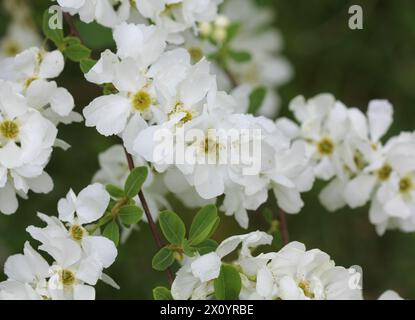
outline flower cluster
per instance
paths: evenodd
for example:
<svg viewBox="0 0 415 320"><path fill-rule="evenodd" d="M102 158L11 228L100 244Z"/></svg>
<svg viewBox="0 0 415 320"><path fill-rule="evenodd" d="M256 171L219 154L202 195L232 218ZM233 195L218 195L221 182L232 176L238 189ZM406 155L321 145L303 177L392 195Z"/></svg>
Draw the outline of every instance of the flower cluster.
<svg viewBox="0 0 415 320"><path fill-rule="evenodd" d="M125 146L131 154L142 157L151 163L158 172L165 173L165 182L170 191L179 194L180 199L193 194L192 189L204 200L213 201L219 196L225 194L224 209L228 215L235 215L239 223L246 228L248 224L247 210L255 210L267 200L268 190L273 189L281 207L291 213L299 212L303 204L298 193L311 189L313 176L308 164L303 143L291 143L290 139L283 134L272 121L262 117L236 113L235 108L236 103L232 96L218 90L214 76L210 74L209 64L205 58L192 65L190 53L182 48L175 48L165 51L166 43L165 33L157 27L123 23L114 28L114 38L117 45L117 54L112 53L108 50L101 54L101 58L86 75L87 80L95 83L112 87L113 93L96 98L83 110L87 126L94 126L103 135L118 135L122 137ZM261 153L254 155L261 162L254 173L246 176L245 171L252 163L243 163L239 165L217 163L213 164L200 164L202 159L222 159L236 157L239 152L239 148L230 151L225 145L217 141L218 136L211 136L210 132L214 130L218 132L232 129L241 132L242 130L259 131L262 135L256 140L251 136L248 142L236 137L232 143L238 145L260 143ZM193 164L176 162L166 163L167 155L175 154L180 146L180 142L167 146L160 157L156 157L156 149L160 146L156 136L162 132L167 132L176 137L180 131L185 135L193 130L199 130L205 136L192 142L186 141L183 152L191 156L197 162Z"/></svg>
<svg viewBox="0 0 415 320"><path fill-rule="evenodd" d="M88 23L95 20L99 23L107 27L114 27L122 22L129 20L133 21L137 20L141 21L147 19L172 34L172 41L180 41L180 35L177 34L189 28L196 27L197 22L208 22L215 18L218 10L218 5L224 0L154 0L144 0L140 1L120 0L113 1L105 0L98 1L94 0L57 0L58 4L67 12L73 15L78 13L81 20ZM137 13L141 14L138 17Z"/></svg>
<svg viewBox="0 0 415 320"><path fill-rule="evenodd" d="M290 108L294 113L296 119L300 124L299 126L286 119L280 119L277 125L285 132L289 133L293 138L306 142L308 151L313 160L312 165L316 178L331 182L321 191L320 200L329 211L336 211L346 205L352 208L362 207L370 201L370 221L376 225L376 229L379 234L383 234L387 229L399 229L406 232L415 231L415 211L413 210L415 202L415 169L413 164L415 159L415 137L413 133L402 133L395 137L390 138L385 144L381 140L393 122L393 107L387 100L374 100L370 102L366 116L358 108L349 108L329 94L322 94L307 101L302 97L298 97L291 102Z"/></svg>
<svg viewBox="0 0 415 320"><path fill-rule="evenodd" d="M241 280L236 282L236 286L240 288L239 299L244 300L250 299L261 300L265 299L300 300L361 300L362 296L360 284L361 276L357 269L336 266L327 254L317 249L307 251L304 245L298 242L291 242L277 252L262 253L256 256L251 253L256 247L272 243L272 237L263 232L257 231L245 235L233 236L223 241L214 252L190 258L186 257L182 267L177 273L171 292L174 299L205 299L217 294L214 281L220 277L222 265L231 265ZM225 263L224 258L237 249L240 244L241 248L238 252L238 258L234 261Z"/></svg>
<svg viewBox="0 0 415 320"><path fill-rule="evenodd" d="M0 283L0 299L37 300L43 299L64 300L86 300L95 299L95 291L94 286L99 279L117 288L115 282L107 275L103 273L103 269L113 264L117 255L117 249L112 241L102 236L96 234L96 228L91 224L101 218L105 212L110 201L110 197L101 184L94 184L85 188L76 196L71 189L65 198L60 200L58 204L59 218L49 216L39 213L39 217L47 226L42 228L31 226L27 228L28 233L41 244L38 249L50 254L54 263L50 264L26 241L23 254L19 254L9 257L5 264L5 273L9 278L5 281Z"/></svg>
<svg viewBox="0 0 415 320"><path fill-rule="evenodd" d="M7 68L3 68L0 72L0 200L0 212L7 214L14 213L18 207L17 194L25 199L29 190L39 193L49 193L53 187L52 179L44 170L49 161L54 146L59 146L65 149L69 147L65 142L57 139L57 125L61 122L66 124L76 121L81 121L82 117L77 113L72 111L74 107L74 101L70 93L64 88L59 87L52 79L58 77L64 67L64 57L58 50L50 52L35 47L26 50L12 58L7 59Z"/></svg>

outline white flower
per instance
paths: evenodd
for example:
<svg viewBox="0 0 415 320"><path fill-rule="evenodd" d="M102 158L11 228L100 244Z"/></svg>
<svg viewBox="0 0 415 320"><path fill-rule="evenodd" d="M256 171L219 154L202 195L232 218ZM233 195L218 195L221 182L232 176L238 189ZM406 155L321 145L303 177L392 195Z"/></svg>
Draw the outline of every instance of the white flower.
<svg viewBox="0 0 415 320"><path fill-rule="evenodd" d="M24 254L11 255L7 260L4 267L4 271L8 279L5 281L0 283L0 299L9 300L35 300L46 299L50 296L47 290L47 279L49 276L49 265L45 259L32 248L27 241L24 246Z"/></svg>
<svg viewBox="0 0 415 320"><path fill-rule="evenodd" d="M77 197L71 189L66 197L58 202L59 219L40 214L39 217L48 225L44 228L38 228L32 226L27 229L34 239L39 241L45 246L53 246L56 239L69 239L80 244L85 255L92 259L96 260L97 264L105 268L109 267L114 261L117 254L117 251L113 242L103 236L90 235L85 226L100 219L103 215L109 204L110 197L101 184L94 184L83 189ZM64 226L62 222L67 222L68 229Z"/></svg>
<svg viewBox="0 0 415 320"><path fill-rule="evenodd" d="M109 27L115 27L119 23L126 20L128 17L130 8L129 1L122 0L118 1L106 0L56 0L65 12L68 12L72 15L79 14L80 19L84 22L89 23L95 20L104 26ZM113 3L121 3L117 10L113 7Z"/></svg>
<svg viewBox="0 0 415 320"><path fill-rule="evenodd" d="M16 194L17 191L23 198L30 189L38 193L47 193L51 191L53 186L52 180L43 170L49 160L56 137L57 131L54 125L35 110L29 107L27 100L24 96L17 92L12 83L6 82L0 79L0 193L0 212L8 214L14 213L17 209L18 205Z"/></svg>
<svg viewBox="0 0 415 320"><path fill-rule="evenodd" d="M186 258L184 264L177 273L176 278L173 283L171 291L174 299L179 300L186 300L190 298L195 299L205 299L213 293L213 280L219 277L222 258L228 255L232 252L242 243L241 254L241 260L251 258L250 248L265 244L270 244L273 238L262 232L257 231L246 235L236 236L231 237L223 241L218 247L216 251L204 255L191 258Z"/></svg>
<svg viewBox="0 0 415 320"><path fill-rule="evenodd" d="M36 47L32 47L16 56L12 61L14 73L14 81L20 84L21 91L28 99L30 106L46 114L54 122L58 123L59 121L66 122L70 119L74 121L80 121L79 115L73 112L74 104L74 100L70 93L64 88L58 87L55 81L50 81L49 79L57 78L63 70L64 66L64 58L61 52L57 50L51 52L47 52Z"/></svg>
<svg viewBox="0 0 415 320"><path fill-rule="evenodd" d="M315 162L314 170L316 177L327 181L337 174L341 175L344 169L341 156L341 145L346 136L349 131L350 124L346 106L337 100L330 94L322 94L306 101L302 95L292 100L290 104L290 109L294 114L295 118L300 122L300 128L295 134L307 142L308 150Z"/></svg>
<svg viewBox="0 0 415 320"><path fill-rule="evenodd" d="M144 120L154 123L164 120L165 115L159 108L158 97L153 79L156 75L149 70L150 65L155 62L163 51L165 46L165 39L160 31L153 26L121 24L114 29L114 37L117 44L118 51L116 55L107 50L102 55L96 65L85 75L88 80L97 84L112 83L118 93L96 98L83 110L87 126L95 126L100 133L107 136L121 133L129 126L133 127L139 122L142 127L146 125Z"/></svg>
<svg viewBox="0 0 415 320"><path fill-rule="evenodd" d="M398 293L392 290L387 290L377 299L380 300L404 300Z"/></svg>
<svg viewBox="0 0 415 320"><path fill-rule="evenodd" d="M279 251L271 261L268 267L271 273L266 274L270 281L276 281L278 288L278 297L284 300L339 300L362 299L361 289L353 276L356 271L352 269L347 269L336 266L327 254L317 249L306 251L305 246L297 242L292 242Z"/></svg>

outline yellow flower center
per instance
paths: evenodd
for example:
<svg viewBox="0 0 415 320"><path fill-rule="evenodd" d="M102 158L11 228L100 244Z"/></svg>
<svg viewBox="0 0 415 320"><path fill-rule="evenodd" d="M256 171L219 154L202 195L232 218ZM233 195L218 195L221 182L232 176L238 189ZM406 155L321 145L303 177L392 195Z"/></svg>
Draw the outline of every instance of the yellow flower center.
<svg viewBox="0 0 415 320"><path fill-rule="evenodd" d="M0 132L2 136L9 140L16 139L19 133L19 127L17 123L13 121L9 120L5 120L7 121L3 121L0 125Z"/></svg>
<svg viewBox="0 0 415 320"><path fill-rule="evenodd" d="M194 63L198 62L204 57L202 49L198 47L192 47L188 49L189 55L190 53L191 58Z"/></svg>
<svg viewBox="0 0 415 320"><path fill-rule="evenodd" d="M311 299L313 299L315 296L313 292L312 293L310 285L307 281L303 280L298 284L298 287L302 290L305 296Z"/></svg>
<svg viewBox="0 0 415 320"><path fill-rule="evenodd" d="M386 164L384 166L377 171L377 175L379 180L381 181L385 181L388 180L392 172L392 167L390 165Z"/></svg>
<svg viewBox="0 0 415 320"><path fill-rule="evenodd" d="M37 80L37 77L31 77L27 79L26 79L24 84L26 89L27 88L28 88L33 81Z"/></svg>
<svg viewBox="0 0 415 320"><path fill-rule="evenodd" d="M72 225L69 230L69 232L72 238L76 241L78 241L82 240L86 232L86 231L82 226L76 225Z"/></svg>
<svg viewBox="0 0 415 320"><path fill-rule="evenodd" d="M152 100L150 94L147 92L143 90L139 91L133 95L132 100L133 107L138 111L143 112L147 110L151 105L152 104Z"/></svg>
<svg viewBox="0 0 415 320"><path fill-rule="evenodd" d="M330 155L333 153L335 146L331 139L327 138L323 138L318 144L317 146L318 150L321 155Z"/></svg>
<svg viewBox="0 0 415 320"><path fill-rule="evenodd" d="M12 41L7 41L4 46L3 49L4 52L6 56L12 57L18 54L21 50L20 46L16 42Z"/></svg>
<svg viewBox="0 0 415 320"><path fill-rule="evenodd" d="M413 185L412 180L408 177L404 178L402 178L399 183L399 189L401 193L406 193L410 191L413 187Z"/></svg>
<svg viewBox="0 0 415 320"><path fill-rule="evenodd" d="M60 273L60 279L63 285L66 286L72 286L75 282L76 278L74 273L71 271L66 269L62 269Z"/></svg>

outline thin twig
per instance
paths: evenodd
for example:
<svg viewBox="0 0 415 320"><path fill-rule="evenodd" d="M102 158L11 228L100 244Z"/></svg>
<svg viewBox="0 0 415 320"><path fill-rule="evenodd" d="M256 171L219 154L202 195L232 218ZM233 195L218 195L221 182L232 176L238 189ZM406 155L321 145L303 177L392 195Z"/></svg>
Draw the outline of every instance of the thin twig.
<svg viewBox="0 0 415 320"><path fill-rule="evenodd" d="M283 244L286 245L289 243L289 236L288 227L287 223L286 214L284 210L280 209L279 212L279 223L280 231L282 238Z"/></svg>
<svg viewBox="0 0 415 320"><path fill-rule="evenodd" d="M81 39L80 34L76 27L75 23L72 17L69 13L64 13L64 18L69 27L69 34L72 36L79 37L77 38Z"/></svg>
<svg viewBox="0 0 415 320"><path fill-rule="evenodd" d="M153 237L157 245L160 249L164 247L164 243L161 239L158 229L153 219L143 192L142 193L142 189L138 194L140 200L150 228ZM124 146L124 149L128 164L130 171L132 171L135 167L132 155L127 151ZM166 273L170 286L172 285L174 277L172 272L170 268L166 268Z"/></svg>

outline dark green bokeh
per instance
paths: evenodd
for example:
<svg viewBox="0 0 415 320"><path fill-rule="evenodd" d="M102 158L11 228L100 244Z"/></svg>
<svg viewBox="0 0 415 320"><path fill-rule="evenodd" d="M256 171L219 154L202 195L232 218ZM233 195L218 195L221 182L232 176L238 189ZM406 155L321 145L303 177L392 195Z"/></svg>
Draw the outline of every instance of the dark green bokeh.
<svg viewBox="0 0 415 320"><path fill-rule="evenodd" d="M369 100L375 98L388 98L395 107L395 122L390 134L394 135L404 130L414 130L414 108L415 98L413 88L415 81L415 3L410 0L391 1L385 0L346 1L342 0L267 0L259 2L268 3L269 9L277 12L276 26L280 28L285 40L285 54L294 66L297 76L281 90L283 105L283 114L287 115L287 105L292 98L299 94L309 97L322 92L330 92L349 106L356 106L365 110ZM287 217L291 240L298 240L305 243L308 248L319 248L329 253L338 264L346 266L361 265L364 271L364 292L366 298L375 298L386 289L394 289L407 298L415 297L415 278L411 275L415 267L415 234L406 234L399 232L389 232L379 239L368 219L368 208L328 213L319 204L317 197L321 185L317 184L314 191L304 196L306 206L299 215ZM55 190L47 195L31 195L29 200L20 202L19 211L12 217L0 215L0 264L2 265L7 256L21 251L25 240L30 239L24 229L31 224L41 224L35 216L36 210L55 216L57 202L71 187L77 192L89 183L94 172L98 169L97 154L118 140L101 137L94 129L86 128L81 123L60 128L59 136L73 146L67 153L56 149L47 170L55 180ZM121 286L121 290L117 291L104 285L97 285L98 298L125 299L142 299L151 298L151 288L165 284L164 274L152 271L150 261L156 249L146 224L141 224L141 230L133 235L125 245L119 247L119 257L109 272ZM100 93L97 88L84 81L77 64L68 63L64 74L58 82L69 89L75 97L78 111ZM78 25L85 41L92 46L111 45L111 41L95 26ZM364 30L353 31L348 28L348 10L351 4L361 4L364 11ZM220 241L231 234L246 232L239 228L233 218L222 216L222 223L216 235ZM260 215L251 218L251 229L268 228ZM44 0L35 2L37 17L41 17L41 9L51 2ZM193 213L176 206L177 211L189 220ZM4 31L5 21L0 13L0 32Z"/></svg>

